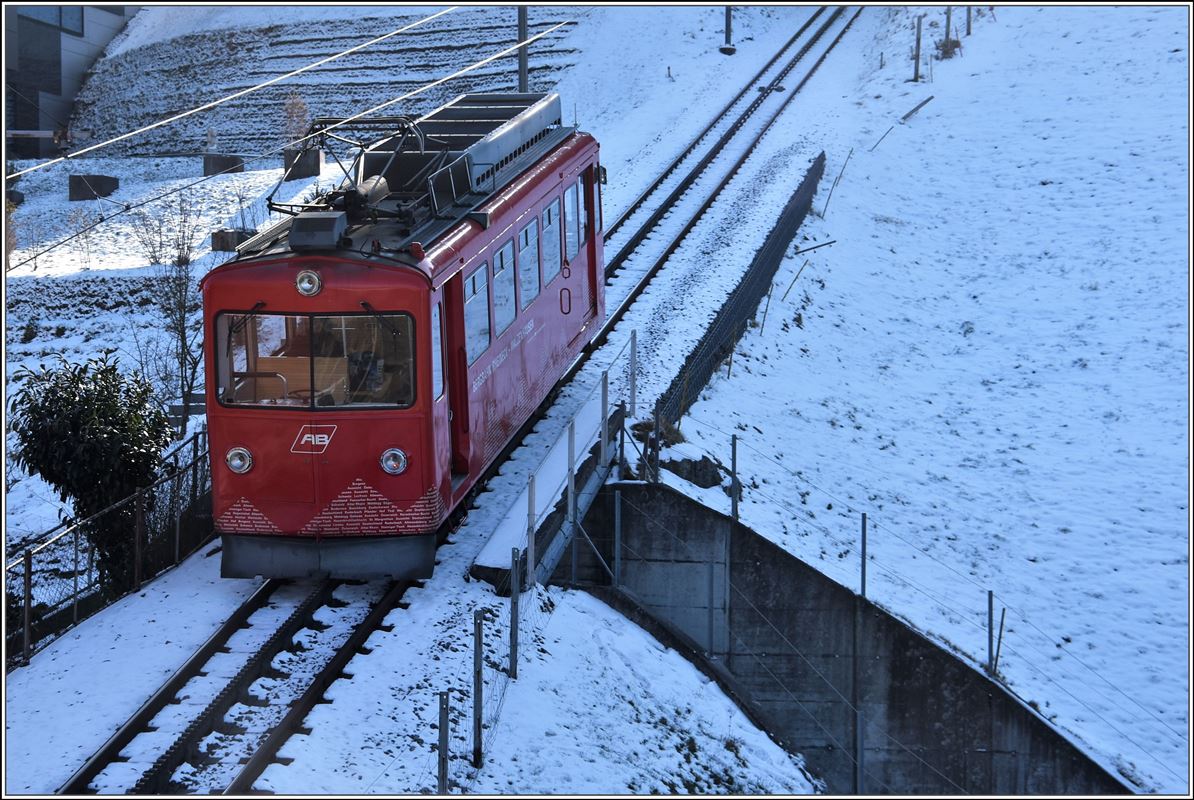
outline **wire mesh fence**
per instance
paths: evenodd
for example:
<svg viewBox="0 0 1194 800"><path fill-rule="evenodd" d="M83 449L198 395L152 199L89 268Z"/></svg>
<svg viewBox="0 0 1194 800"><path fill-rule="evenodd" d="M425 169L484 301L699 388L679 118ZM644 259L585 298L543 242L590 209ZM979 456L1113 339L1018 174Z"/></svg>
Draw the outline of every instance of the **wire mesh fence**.
<svg viewBox="0 0 1194 800"><path fill-rule="evenodd" d="M972 573L973 565L957 565L901 532L895 519L847 528L840 524L846 516L857 523L864 511L810 481L808 477L763 453L760 444L737 434L738 445L784 473L798 491L740 482L740 503L766 507L783 519L797 522L802 534L811 533L822 553L830 557L816 564L819 571L939 643L1000 683L1007 691L1054 722L1061 721L1021 694L1027 690L1037 694L1047 689L1056 706L1066 704L1077 718L1093 721L1119 737L1129 757L1174 777L1177 773L1158 755L1159 751L1185 752L1188 740L1181 730L1185 719L1166 720L1113 677L1106 676L1067 646L1067 637L1048 631L1024 610L1024 598L1012 598L993 591ZM709 456L720 463L731 460L688 441L684 445L685 457ZM700 420L684 420L723 435L728 445L734 435ZM815 515L811 509L836 508L834 514ZM865 551L866 577L861 579ZM864 527L867 547L861 548ZM647 459L655 454L648 448Z"/></svg>
<svg viewBox="0 0 1194 800"><path fill-rule="evenodd" d="M179 445L166 459L154 483L82 521L66 520L47 533L42 542L5 565L6 639L9 668L22 664L73 625L118 600L164 570L175 565L205 541L210 531L205 499L210 491L210 470L205 431L200 431Z"/></svg>

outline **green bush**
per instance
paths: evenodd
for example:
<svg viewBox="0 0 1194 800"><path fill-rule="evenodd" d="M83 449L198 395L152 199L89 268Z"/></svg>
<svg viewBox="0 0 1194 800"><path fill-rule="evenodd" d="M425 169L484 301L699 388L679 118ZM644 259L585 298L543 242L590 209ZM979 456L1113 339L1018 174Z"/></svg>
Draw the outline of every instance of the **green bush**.
<svg viewBox="0 0 1194 800"><path fill-rule="evenodd" d="M17 436L17 447L13 455L16 464L42 476L64 500L73 499L76 519L87 518L151 483L161 462L161 451L173 435L165 413L153 404L151 386L141 375L124 376L109 352L82 364L72 364L59 356L59 364L53 368L21 369L14 378L21 386L10 401L10 428ZM118 595L126 589L131 575L132 532L135 508L132 502L119 510L106 514L85 530L95 548L101 581L109 593Z"/></svg>

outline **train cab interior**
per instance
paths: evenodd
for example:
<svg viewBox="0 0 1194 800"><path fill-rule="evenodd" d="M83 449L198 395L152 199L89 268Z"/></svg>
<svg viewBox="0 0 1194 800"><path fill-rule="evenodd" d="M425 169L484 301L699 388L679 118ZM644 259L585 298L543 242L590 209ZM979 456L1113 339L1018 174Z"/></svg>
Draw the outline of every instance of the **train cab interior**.
<svg viewBox="0 0 1194 800"><path fill-rule="evenodd" d="M225 312L216 319L219 342L217 396L224 405L325 409L349 407L400 408L414 404L414 323L411 315L403 313L332 315L237 314Z"/></svg>

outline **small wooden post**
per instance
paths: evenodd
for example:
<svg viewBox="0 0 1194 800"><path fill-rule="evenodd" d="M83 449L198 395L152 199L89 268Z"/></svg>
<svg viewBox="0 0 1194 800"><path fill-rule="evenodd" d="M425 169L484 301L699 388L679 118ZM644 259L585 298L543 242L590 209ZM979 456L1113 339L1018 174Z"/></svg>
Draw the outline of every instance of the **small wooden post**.
<svg viewBox="0 0 1194 800"><path fill-rule="evenodd" d="M916 35L914 55L914 82L919 82L920 78L920 69L921 46L922 24L923 16L918 16L916 22Z"/></svg>
<svg viewBox="0 0 1194 800"><path fill-rule="evenodd" d="M943 49L943 54L949 52L949 44L951 37L951 30L952 6L946 6L945 15L946 13L945 26L945 43Z"/></svg>
<svg viewBox="0 0 1194 800"><path fill-rule="evenodd" d="M968 5L966 8L966 36L971 36L971 23L972 7Z"/></svg>
<svg viewBox="0 0 1194 800"><path fill-rule="evenodd" d="M474 610L474 648L473 671L473 744L472 765L479 769L482 765L482 728L483 694L482 654L483 642L483 612L479 610Z"/></svg>
<svg viewBox="0 0 1194 800"><path fill-rule="evenodd" d="M439 732L437 789L439 795L446 795L448 787L449 709L449 692L439 692Z"/></svg>
<svg viewBox="0 0 1194 800"><path fill-rule="evenodd" d="M512 557L510 579L511 598L510 613L510 632L509 673L511 679L517 679L518 667L519 619L519 603L520 589L519 572L520 550L515 546L512 550Z"/></svg>

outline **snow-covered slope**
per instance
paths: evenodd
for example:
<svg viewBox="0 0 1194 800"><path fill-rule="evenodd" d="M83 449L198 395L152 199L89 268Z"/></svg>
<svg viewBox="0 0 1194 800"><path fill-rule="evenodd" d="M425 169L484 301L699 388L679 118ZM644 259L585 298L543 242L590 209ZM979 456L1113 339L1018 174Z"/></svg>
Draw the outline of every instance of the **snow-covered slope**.
<svg viewBox="0 0 1194 800"><path fill-rule="evenodd" d="M212 101L348 49L433 13L430 9L374 7L352 15L317 7L284 15L272 10L153 7L144 9L130 24L128 37L115 42L79 94L72 126L77 136L96 142ZM311 116L346 116L403 94L517 43L516 9L491 7L459 9L404 33L176 124L118 143L108 152L149 153L196 153L204 150L208 128L215 130L219 151L244 154L260 153L285 144L285 101L294 92L306 103ZM517 89L517 59L513 54L414 98L390 113L420 114L463 92ZM554 73L570 64L580 43L567 27L531 45L530 82L533 88L552 84ZM585 18L585 10L539 7L528 15L532 35L566 19ZM163 31L175 25L187 34L161 39ZM197 16L204 29L194 32L183 26Z"/></svg>
<svg viewBox="0 0 1194 800"><path fill-rule="evenodd" d="M996 615L1009 606L1000 670L1013 688L1107 763L1149 790L1187 792L1189 673L1189 294L1188 9L1003 8L980 19L960 58L933 65L933 84L910 85L911 65L900 58L911 40L911 11L876 13L859 30L871 34L862 75L836 72L797 129L824 141L830 161L814 208L824 209L832 182L854 148L824 219L809 218L799 247L836 239L835 245L787 260L779 270L764 327L749 329L734 355L732 377L724 367L681 425L689 445L728 460L730 433L740 435L739 468L745 472L744 516L752 526L852 589L858 586L859 512L870 513L868 594L925 630L986 660L986 589L996 591ZM903 126L896 120L930 95L935 98Z"/></svg>

